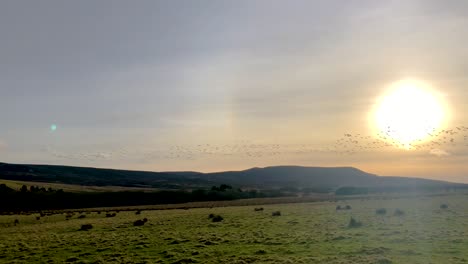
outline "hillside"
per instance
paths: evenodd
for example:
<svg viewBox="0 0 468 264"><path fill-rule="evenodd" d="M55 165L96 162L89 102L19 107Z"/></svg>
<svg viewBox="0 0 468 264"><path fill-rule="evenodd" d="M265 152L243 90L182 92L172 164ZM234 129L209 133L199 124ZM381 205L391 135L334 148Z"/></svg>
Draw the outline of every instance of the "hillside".
<svg viewBox="0 0 468 264"><path fill-rule="evenodd" d="M199 178L171 173L136 171L92 168L48 165L24 165L0 163L0 179L19 181L47 182L91 186L114 186L137 187L168 188L166 189L185 187L183 188L205 186L209 183Z"/></svg>
<svg viewBox="0 0 468 264"><path fill-rule="evenodd" d="M275 189L288 187L301 188L336 188L344 186L361 187L436 186L468 186L465 185L433 180L398 177L383 177L367 173L352 167L339 167L333 168L325 167L280 166L261 168L256 168L240 171L233 171L210 173L188 172L151 172L78 167L45 165L24 165L0 163L0 179L18 181L43 182L89 186L111 186L157 188L162 189L185 189L208 188L214 185L225 183L236 187L266 189Z"/></svg>

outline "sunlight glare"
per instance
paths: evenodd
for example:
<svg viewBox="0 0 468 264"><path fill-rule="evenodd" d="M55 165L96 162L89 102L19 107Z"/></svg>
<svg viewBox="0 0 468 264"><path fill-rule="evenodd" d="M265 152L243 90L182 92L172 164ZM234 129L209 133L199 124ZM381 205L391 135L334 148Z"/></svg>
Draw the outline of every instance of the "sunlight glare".
<svg viewBox="0 0 468 264"><path fill-rule="evenodd" d="M434 135L442 126L446 118L446 112L440 98L431 90L427 84L419 81L409 80L404 80L391 85L390 92L383 96L378 104L374 114L374 120L378 135L393 144L406 149L411 149L414 145L427 139Z"/></svg>

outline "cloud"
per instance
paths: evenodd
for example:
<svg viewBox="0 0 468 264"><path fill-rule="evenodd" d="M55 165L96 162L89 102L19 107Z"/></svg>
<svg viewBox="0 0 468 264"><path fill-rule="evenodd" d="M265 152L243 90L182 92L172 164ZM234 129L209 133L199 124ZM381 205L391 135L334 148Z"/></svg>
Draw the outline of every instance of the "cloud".
<svg viewBox="0 0 468 264"><path fill-rule="evenodd" d="M429 154L439 157L442 157L448 156L452 155L448 152L444 150L440 149L434 149L430 150Z"/></svg>

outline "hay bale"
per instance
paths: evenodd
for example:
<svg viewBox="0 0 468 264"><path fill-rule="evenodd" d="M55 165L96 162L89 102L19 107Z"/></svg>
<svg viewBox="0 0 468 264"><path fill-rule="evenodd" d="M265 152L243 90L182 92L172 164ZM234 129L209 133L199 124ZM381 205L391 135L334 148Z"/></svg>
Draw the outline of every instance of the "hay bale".
<svg viewBox="0 0 468 264"><path fill-rule="evenodd" d="M348 224L348 228L357 228L362 226L362 223L356 220L352 217L351 218Z"/></svg>
<svg viewBox="0 0 468 264"><path fill-rule="evenodd" d="M90 224L84 224L82 225L81 226L80 231L87 231L92 229L94 227Z"/></svg>
<svg viewBox="0 0 468 264"><path fill-rule="evenodd" d="M223 221L223 217L219 215L215 215L212 219L212 222L219 222Z"/></svg>
<svg viewBox="0 0 468 264"><path fill-rule="evenodd" d="M273 213L272 211L272 216L281 216L281 212L279 211L274 211Z"/></svg>
<svg viewBox="0 0 468 264"><path fill-rule="evenodd" d="M384 208L380 208L375 211L377 215L385 215L387 214L387 210Z"/></svg>
<svg viewBox="0 0 468 264"><path fill-rule="evenodd" d="M400 209L397 209L395 210L393 215L396 216L401 216L405 215L405 212L404 211Z"/></svg>
<svg viewBox="0 0 468 264"><path fill-rule="evenodd" d="M145 218L141 220L137 220L132 224L135 226L142 226L148 221L147 218Z"/></svg>

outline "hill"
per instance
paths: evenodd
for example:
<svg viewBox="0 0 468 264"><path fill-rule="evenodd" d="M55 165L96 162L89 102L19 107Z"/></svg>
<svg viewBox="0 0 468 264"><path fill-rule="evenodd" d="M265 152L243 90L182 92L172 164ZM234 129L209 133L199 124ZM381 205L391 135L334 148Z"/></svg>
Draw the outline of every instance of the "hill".
<svg viewBox="0 0 468 264"><path fill-rule="evenodd" d="M264 189L295 188L327 188L334 189L345 186L356 187L403 187L414 186L435 187L468 186L466 185L426 179L398 177L383 177L368 173L352 167L312 167L290 166L278 166L262 168L256 168L240 171L232 171L211 173L189 172L156 172L121 170L49 165L27 165L0 163L0 179L17 181L57 183L90 186L113 186L170 189L187 189L208 188L214 185L229 184L236 187Z"/></svg>

